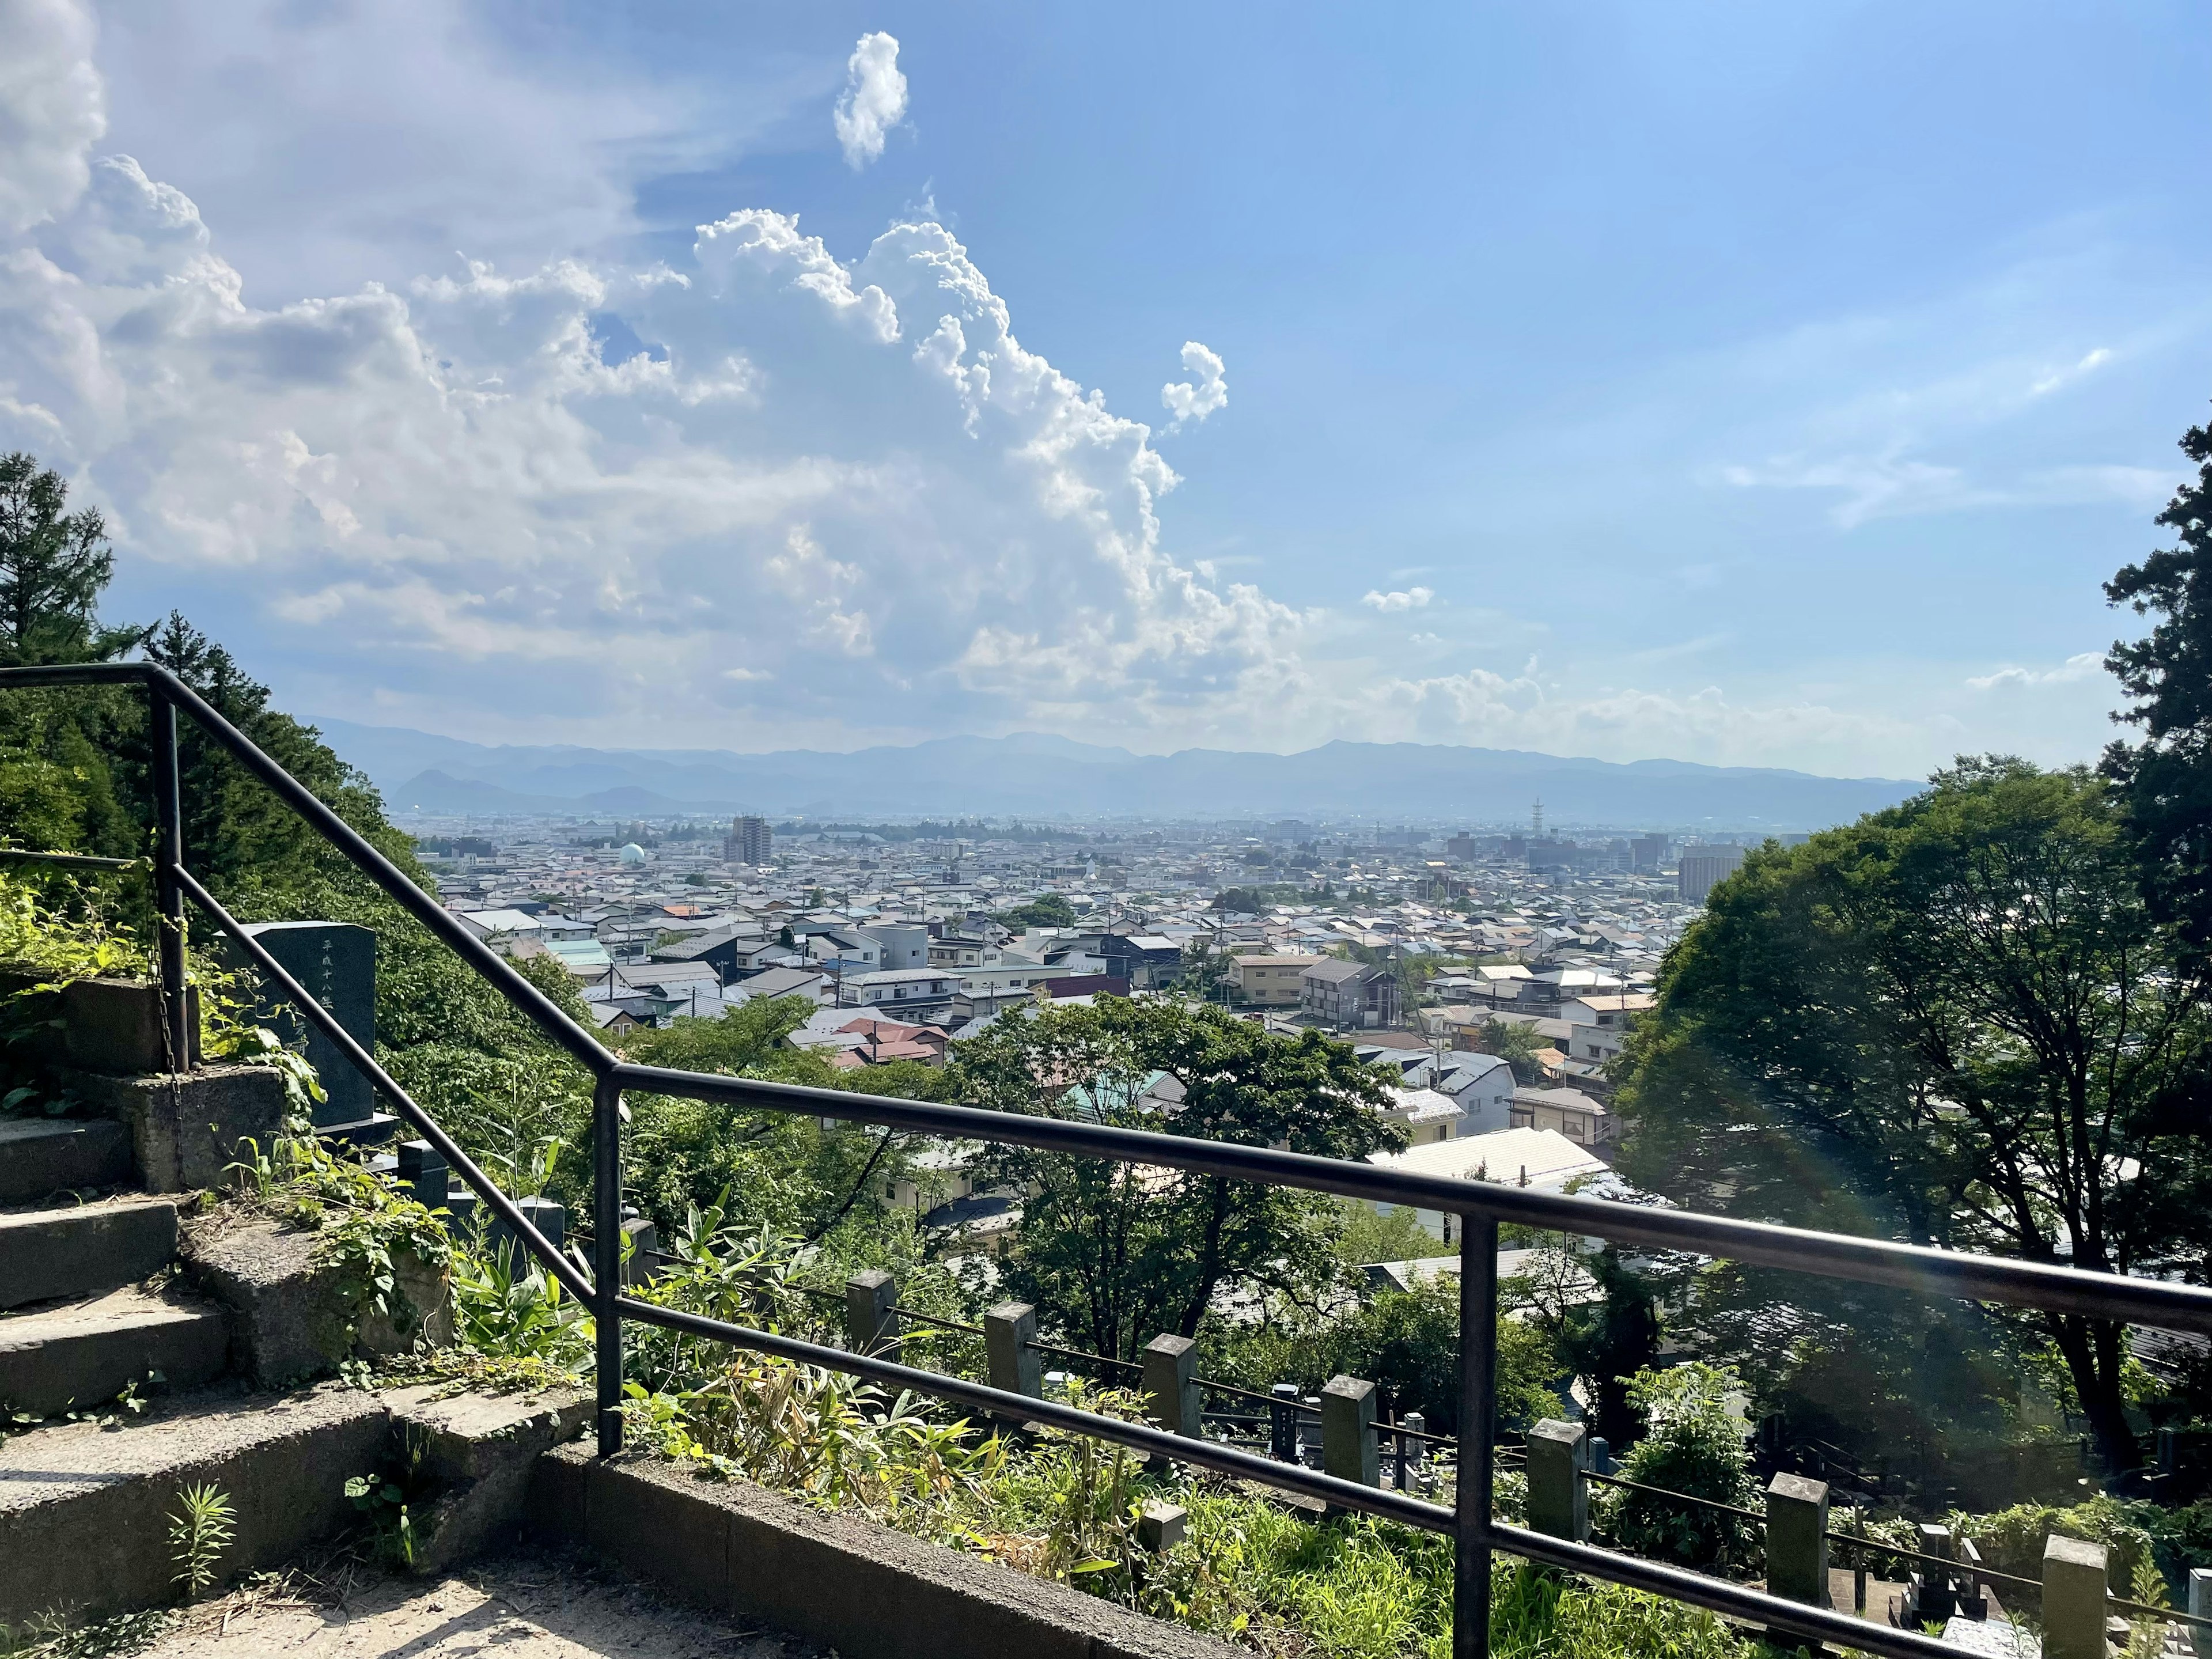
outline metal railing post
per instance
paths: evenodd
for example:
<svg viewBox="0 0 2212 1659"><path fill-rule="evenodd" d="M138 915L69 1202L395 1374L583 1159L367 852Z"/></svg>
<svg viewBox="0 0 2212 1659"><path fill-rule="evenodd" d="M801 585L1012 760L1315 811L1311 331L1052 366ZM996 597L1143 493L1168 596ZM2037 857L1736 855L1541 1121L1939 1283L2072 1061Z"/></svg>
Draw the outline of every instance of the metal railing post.
<svg viewBox="0 0 2212 1659"><path fill-rule="evenodd" d="M149 685L152 750L152 775L157 844L155 867L161 998L164 1041L172 1072L189 1070L194 1045L185 978L185 895L176 872L182 868L185 856L175 705L158 685Z"/></svg>
<svg viewBox="0 0 2212 1659"><path fill-rule="evenodd" d="M1491 1606L1492 1550L1491 1547L1495 1392L1498 1230L1495 1219L1465 1215L1462 1218L1460 1283L1461 1398L1455 1522L1454 1659L1487 1659Z"/></svg>
<svg viewBox="0 0 2212 1659"><path fill-rule="evenodd" d="M594 1089L594 1176L593 1202L598 1449L602 1457L617 1454L623 1445L623 1348L618 1304L622 1290L623 1229L620 1133L622 1085L614 1076L599 1078Z"/></svg>

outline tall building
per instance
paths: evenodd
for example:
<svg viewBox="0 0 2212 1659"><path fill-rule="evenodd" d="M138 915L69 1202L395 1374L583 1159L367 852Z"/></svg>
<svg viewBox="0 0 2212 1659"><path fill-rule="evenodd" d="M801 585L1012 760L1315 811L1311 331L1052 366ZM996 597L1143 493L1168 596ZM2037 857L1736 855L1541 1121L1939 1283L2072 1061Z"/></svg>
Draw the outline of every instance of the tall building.
<svg viewBox="0 0 2212 1659"><path fill-rule="evenodd" d="M724 858L726 861L763 866L771 860L772 832L766 820L757 815L734 817L724 842Z"/></svg>
<svg viewBox="0 0 2212 1659"><path fill-rule="evenodd" d="M1744 859L1744 848L1735 845L1686 847L1681 853L1678 870L1678 897L1685 902L1704 902L1714 886L1740 868Z"/></svg>

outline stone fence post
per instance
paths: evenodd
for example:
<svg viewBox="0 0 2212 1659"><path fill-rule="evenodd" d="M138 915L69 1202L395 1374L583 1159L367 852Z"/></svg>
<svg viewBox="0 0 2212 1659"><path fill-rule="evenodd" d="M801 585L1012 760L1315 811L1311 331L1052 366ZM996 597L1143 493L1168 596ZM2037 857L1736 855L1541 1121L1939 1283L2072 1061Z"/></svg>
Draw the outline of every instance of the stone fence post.
<svg viewBox="0 0 2212 1659"><path fill-rule="evenodd" d="M1766 1584L1770 1594L1819 1607L1829 1607L1828 1550L1829 1488L1825 1482L1791 1474L1778 1474L1771 1479L1765 1495L1767 1521L1765 1536Z"/></svg>
<svg viewBox="0 0 2212 1659"><path fill-rule="evenodd" d="M2047 1539L2043 1560L2043 1652L2045 1659L2107 1659L2106 1637L2107 1551L2102 1546L2053 1534Z"/></svg>
<svg viewBox="0 0 2212 1659"><path fill-rule="evenodd" d="M983 1314L988 1382L993 1388L1032 1398L1042 1398L1042 1356L1033 1345L1038 1325L1033 1305L1007 1302L993 1306Z"/></svg>
<svg viewBox="0 0 2212 1659"><path fill-rule="evenodd" d="M427 1140L411 1139L399 1143L396 1148L395 1179L407 1196L432 1212L447 1206L451 1193L450 1170L441 1155Z"/></svg>
<svg viewBox="0 0 2212 1659"><path fill-rule="evenodd" d="M1187 1511L1182 1508L1158 1499L1144 1504L1139 1517L1139 1541L1143 1547L1154 1553L1164 1553L1182 1542L1187 1534Z"/></svg>
<svg viewBox="0 0 2212 1659"><path fill-rule="evenodd" d="M1173 1433L1190 1437L1201 1437L1201 1395L1195 1378L1196 1344L1192 1339L1163 1334L1148 1343L1142 1354L1142 1386L1149 1399L1149 1410L1160 1426Z"/></svg>
<svg viewBox="0 0 2212 1659"><path fill-rule="evenodd" d="M1578 1542L1589 1541L1588 1486L1589 1438L1584 1423L1548 1419L1531 1427L1526 1439L1527 1516L1529 1529Z"/></svg>
<svg viewBox="0 0 2212 1659"><path fill-rule="evenodd" d="M848 1349L856 1353L878 1355L894 1359L898 1358L900 1323L897 1310L897 1285L892 1275L884 1270L876 1269L856 1273L848 1279L845 1286Z"/></svg>
<svg viewBox="0 0 2212 1659"><path fill-rule="evenodd" d="M1329 1381L1322 1392L1322 1458L1325 1474L1372 1487L1380 1486L1379 1450L1376 1427L1377 1386L1372 1382L1340 1374Z"/></svg>
<svg viewBox="0 0 2212 1659"><path fill-rule="evenodd" d="M637 1215L624 1219L622 1230L631 1247L622 1265L624 1285L647 1284L661 1276L665 1266L659 1259L657 1228L653 1222Z"/></svg>

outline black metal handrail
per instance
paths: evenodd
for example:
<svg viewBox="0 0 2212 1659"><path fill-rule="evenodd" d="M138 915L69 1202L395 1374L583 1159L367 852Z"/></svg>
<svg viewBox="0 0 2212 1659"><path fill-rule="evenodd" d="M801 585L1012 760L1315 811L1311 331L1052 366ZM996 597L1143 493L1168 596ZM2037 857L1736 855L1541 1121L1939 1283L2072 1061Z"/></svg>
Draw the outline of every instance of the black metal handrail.
<svg viewBox="0 0 2212 1659"><path fill-rule="evenodd" d="M119 871L131 868L137 860L83 854L6 848L0 848L0 864L26 865L69 870Z"/></svg>
<svg viewBox="0 0 2212 1659"><path fill-rule="evenodd" d="M599 1450L620 1450L623 1323L649 1324L907 1389L1002 1417L1044 1424L1453 1537L1455 1544L1454 1659L1487 1655L1492 1551L1662 1595L1799 1638L1902 1659L1956 1659L1942 1643L1686 1571L1501 1523L1492 1516L1498 1225L1508 1222L1645 1248L1694 1252L1862 1283L2212 1335L2212 1290L1439 1176L1159 1133L640 1066L619 1059L460 924L360 834L177 677L156 664L132 663L0 669L0 688L139 684L149 692L152 718L160 986L169 1054L189 1054L183 906L188 896L357 1068L546 1267L595 1313ZM1225 1446L858 1353L659 1306L622 1293L620 1149L622 1097L626 1090L1182 1170L1445 1212L1461 1218L1461 1418L1455 1504L1450 1509ZM594 1077L593 1267L588 1278L534 1227L519 1208L322 1006L235 921L185 866L175 715L179 709Z"/></svg>

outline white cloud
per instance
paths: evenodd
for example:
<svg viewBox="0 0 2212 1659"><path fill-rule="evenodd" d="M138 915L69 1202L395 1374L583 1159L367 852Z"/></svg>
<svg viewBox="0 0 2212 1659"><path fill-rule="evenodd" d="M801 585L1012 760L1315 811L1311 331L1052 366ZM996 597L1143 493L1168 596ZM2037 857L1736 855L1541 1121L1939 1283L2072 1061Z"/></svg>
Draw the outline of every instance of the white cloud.
<svg viewBox="0 0 2212 1659"><path fill-rule="evenodd" d="M1202 421L1228 403L1224 361L1204 344L1194 341L1184 343L1180 358L1186 371L1195 377L1193 381L1166 384L1161 391L1162 404L1173 416L1172 428L1181 428L1186 422Z"/></svg>
<svg viewBox="0 0 2212 1659"><path fill-rule="evenodd" d="M0 39L7 44L0 57L0 233L15 233L37 223L78 197L87 183L88 148L106 132L104 89L92 62L93 24L89 14L70 0L4 0L0 4Z"/></svg>
<svg viewBox="0 0 2212 1659"><path fill-rule="evenodd" d="M2003 479L1976 479L1959 466L1906 459L1894 451L1877 455L1852 454L1819 459L1788 455L1758 465L1729 465L1717 470L1717 481L1737 489L1771 489L1832 492L1839 497L1829 514L1839 527L1848 529L1876 520L1981 508L2056 506L2117 502L2135 508L2154 508L2166 499L2176 474L2118 464L2064 465L2021 472Z"/></svg>
<svg viewBox="0 0 2212 1659"><path fill-rule="evenodd" d="M782 213L742 208L715 219L664 264L605 258L556 214L544 234L570 257L462 260L428 277L340 284L312 297L268 304L155 153L99 155L103 89L83 14L56 0L3 0L39 56L35 76L0 64L0 134L11 229L0 229L0 448L32 447L108 514L124 558L118 615L149 615L179 602L298 708L477 735L763 749L1040 727L1158 750L1192 743L1304 748L1335 737L1486 744L1609 755L1850 765L1954 743L1945 720L1851 716L1785 690L1764 702L1579 681L1528 658L1540 626L1445 606L1428 586L1377 588L1362 605L1406 622L1378 631L1341 607L1300 612L1177 551L1162 505L1178 482L1152 434L1020 341L1006 303L947 228L924 216L836 252ZM1226 400L1221 360L1194 341L1184 351L1189 420ZM1452 625L1408 644L1399 634L1433 605ZM1390 655L1412 651L1449 672L1416 674ZM316 211L343 216L343 190Z"/></svg>
<svg viewBox="0 0 2212 1659"><path fill-rule="evenodd" d="M1007 719L1085 718L1105 708L1132 732L1200 723L1292 676L1297 616L1249 586L1211 581L1164 551L1157 505L1177 481L1147 433L1018 342L1006 307L950 232L930 222L894 225L848 267L783 215L744 210L701 228L690 258L646 269L565 259L512 275L480 261L434 278L270 308L252 306L191 201L128 158L85 159L94 129L18 100L21 177L46 177L49 220L0 245L0 447L33 446L108 511L129 566L232 592L279 654L313 684L374 687L380 716L451 726L456 712L501 698L519 667L545 688L538 715L739 734L967 729ZM595 320L611 313L660 353L603 361Z"/></svg>
<svg viewBox="0 0 2212 1659"><path fill-rule="evenodd" d="M98 62L107 82L108 149L140 155L152 174L187 187L258 304L353 289L372 277L395 288L453 258L455 249L518 270L561 254L596 254L638 232L637 186L650 178L726 167L798 116L818 118L825 66L764 52L740 63L678 62L650 74L555 9L531 9L528 16L465 0L378 0L373 4L273 0L134 0L101 7Z"/></svg>
<svg viewBox="0 0 2212 1659"><path fill-rule="evenodd" d="M908 102L908 82L896 65L899 43L892 35L878 31L860 37L848 63L847 82L833 112L834 125L847 163L857 171L883 155L887 133L904 118Z"/></svg>
<svg viewBox="0 0 2212 1659"><path fill-rule="evenodd" d="M2091 350L2069 368L2059 369L2038 378L2029 387L2029 397L2042 397L2094 372L2112 360L2113 354L2108 348L2098 348Z"/></svg>
<svg viewBox="0 0 2212 1659"><path fill-rule="evenodd" d="M1407 590L1386 592L1371 590L1364 595L1360 603L1380 612L1388 613L1399 612L1428 607L1434 597L1433 591L1428 587L1417 586Z"/></svg>
<svg viewBox="0 0 2212 1659"><path fill-rule="evenodd" d="M2094 651L2074 654L2057 667L2039 671L2011 665L1984 676L1970 677L1965 684L1977 691L2017 690L2051 684L2063 684L2093 679L2104 672L2105 653Z"/></svg>

